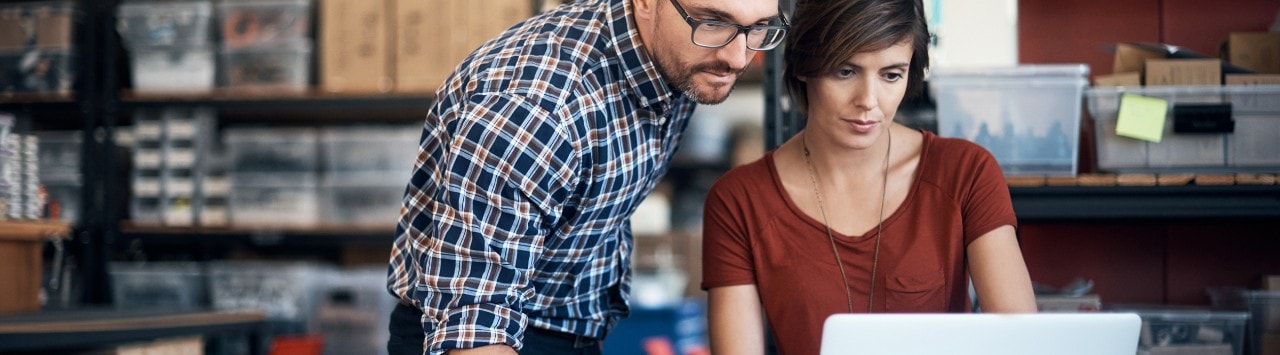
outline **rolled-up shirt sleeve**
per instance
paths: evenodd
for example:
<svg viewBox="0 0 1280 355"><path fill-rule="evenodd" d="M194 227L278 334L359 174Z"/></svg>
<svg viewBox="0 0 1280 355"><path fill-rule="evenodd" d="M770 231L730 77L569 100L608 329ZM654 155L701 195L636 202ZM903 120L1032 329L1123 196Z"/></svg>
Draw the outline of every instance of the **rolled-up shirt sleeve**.
<svg viewBox="0 0 1280 355"><path fill-rule="evenodd" d="M559 223L562 202L574 180L575 146L569 138L562 121L517 94L475 94L433 123L429 116L415 169L408 187L398 229L401 237L412 241L410 249L393 252L393 269L397 264L395 258L413 258L400 266L420 268L415 277L402 278L396 287L413 287L409 293L424 312L425 350L434 355L450 349L505 344L519 349L528 320L519 309L533 294L530 281L546 239Z"/></svg>

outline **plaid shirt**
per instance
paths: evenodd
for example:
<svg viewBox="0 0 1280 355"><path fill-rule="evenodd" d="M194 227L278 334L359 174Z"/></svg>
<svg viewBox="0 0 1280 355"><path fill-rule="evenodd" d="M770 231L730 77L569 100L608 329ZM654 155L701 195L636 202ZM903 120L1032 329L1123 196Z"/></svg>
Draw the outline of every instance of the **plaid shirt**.
<svg viewBox="0 0 1280 355"><path fill-rule="evenodd" d="M504 344L519 348L527 326L601 338L628 312L631 240L630 215L665 173L695 104L663 81L641 44L631 18L630 0L584 0L524 21L473 52L447 80L427 116L413 173L407 187L390 262L388 288L391 293L418 306L424 313L425 348L433 355L448 349Z"/></svg>

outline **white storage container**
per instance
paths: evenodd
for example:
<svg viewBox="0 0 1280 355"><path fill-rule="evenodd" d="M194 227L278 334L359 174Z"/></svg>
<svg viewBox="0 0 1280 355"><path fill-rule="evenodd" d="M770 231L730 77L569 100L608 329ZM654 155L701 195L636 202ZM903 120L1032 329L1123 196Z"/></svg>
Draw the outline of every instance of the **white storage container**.
<svg viewBox="0 0 1280 355"><path fill-rule="evenodd" d="M938 131L940 136L964 138L982 146L994 155L1006 175L1035 175L1074 176L1077 172L1082 91L1087 84L1088 65L1026 65L1008 68L972 69L938 69L931 72L929 82L938 110Z"/></svg>
<svg viewBox="0 0 1280 355"><path fill-rule="evenodd" d="M243 173L304 173L315 174L318 170L318 135L316 130L305 128L231 128L224 131L224 139L227 156L230 161L232 174Z"/></svg>
<svg viewBox="0 0 1280 355"><path fill-rule="evenodd" d="M213 47L209 45L203 46L137 48L131 51L132 76L134 88L139 91L209 91L214 87L215 69Z"/></svg>
<svg viewBox="0 0 1280 355"><path fill-rule="evenodd" d="M316 227L320 222L321 213L320 196L315 174L249 174L237 173L231 177L233 182L229 203L230 221L233 225L243 227L266 227L270 228L289 227Z"/></svg>
<svg viewBox="0 0 1280 355"><path fill-rule="evenodd" d="M126 46L133 50L137 50L152 47L189 46L208 46L211 42L209 32L212 13L212 3L207 0L163 1L137 1L125 0L117 9L118 20L116 26Z"/></svg>
<svg viewBox="0 0 1280 355"><path fill-rule="evenodd" d="M326 224L378 227L387 227L394 226L398 218L408 179L384 177L379 179L329 179L322 185L323 207L323 219Z"/></svg>
<svg viewBox="0 0 1280 355"><path fill-rule="evenodd" d="M206 279L201 265L193 262L114 262L109 265L112 283L112 294L117 308L141 308L145 309L160 308L191 310L202 308L206 303Z"/></svg>
<svg viewBox="0 0 1280 355"><path fill-rule="evenodd" d="M290 43L266 47L252 47L224 49L220 51L221 67L221 75L225 86L235 88L253 88L292 91L304 91L308 88L312 47L310 42L296 41Z"/></svg>
<svg viewBox="0 0 1280 355"><path fill-rule="evenodd" d="M220 310L260 310L265 312L268 320L309 323L315 313L316 296L319 292L319 282L328 269L317 265L298 262L241 262L228 261L208 263L207 270L209 276L210 298L213 308Z"/></svg>
<svg viewBox="0 0 1280 355"><path fill-rule="evenodd" d="M418 148L418 139L421 133L421 126L369 127L347 127L330 129L323 132L321 139L325 176L339 179L360 178L395 178L407 181L417 156Z"/></svg>
<svg viewBox="0 0 1280 355"><path fill-rule="evenodd" d="M1128 88L1092 88L1087 93L1089 109L1095 123L1098 168L1105 171L1118 172L1165 172L1174 171L1197 172L1273 172L1280 168L1280 112L1280 85L1257 86L1187 86ZM1127 94L1163 99L1170 105L1165 122L1162 140L1156 143L1117 135L1115 130L1122 97ZM1229 133L1175 133L1174 107L1192 104L1229 104L1235 128Z"/></svg>

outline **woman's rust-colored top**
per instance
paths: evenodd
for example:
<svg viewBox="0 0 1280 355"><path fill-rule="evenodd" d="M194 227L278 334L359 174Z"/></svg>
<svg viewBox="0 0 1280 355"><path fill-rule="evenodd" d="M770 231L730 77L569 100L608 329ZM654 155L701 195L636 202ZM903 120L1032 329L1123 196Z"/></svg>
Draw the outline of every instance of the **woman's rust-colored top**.
<svg viewBox="0 0 1280 355"><path fill-rule="evenodd" d="M829 315L849 311L844 288L824 223L803 213L787 195L775 167L772 151L758 161L733 169L720 178L709 192L704 212L702 289L748 284L756 285L780 355L818 354L823 323ZM977 238L1004 225L1016 226L1017 222L1004 176L992 154L970 141L939 137L925 131L919 165L905 201L883 221L873 312L964 312L970 310L966 246ZM876 231L875 227L859 236L845 236L833 231L852 293L854 312L868 312L867 298ZM834 219L852 211L832 211L827 217Z"/></svg>

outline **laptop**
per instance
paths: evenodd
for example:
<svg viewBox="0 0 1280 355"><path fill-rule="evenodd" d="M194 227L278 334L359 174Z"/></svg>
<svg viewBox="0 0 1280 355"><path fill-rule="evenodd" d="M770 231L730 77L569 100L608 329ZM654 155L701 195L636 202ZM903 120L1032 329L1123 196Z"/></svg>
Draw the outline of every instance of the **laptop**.
<svg viewBox="0 0 1280 355"><path fill-rule="evenodd" d="M1141 321L1138 315L1130 313L1031 313L1027 314L838 314L830 316L825 322L821 342L821 355L912 355L916 354L1049 355L1134 355L1138 346Z"/></svg>

